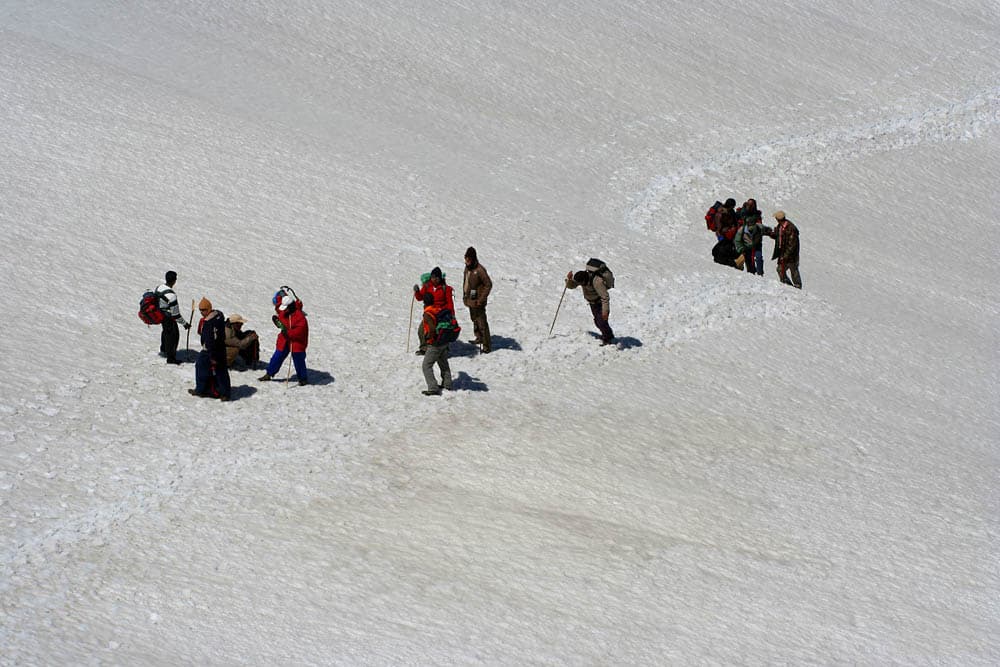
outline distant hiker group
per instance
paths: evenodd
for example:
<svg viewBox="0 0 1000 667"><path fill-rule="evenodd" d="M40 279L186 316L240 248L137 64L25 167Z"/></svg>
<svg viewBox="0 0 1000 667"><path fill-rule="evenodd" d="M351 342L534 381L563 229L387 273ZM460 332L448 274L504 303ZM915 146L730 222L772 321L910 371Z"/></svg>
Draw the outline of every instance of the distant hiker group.
<svg viewBox="0 0 1000 667"><path fill-rule="evenodd" d="M764 235L773 238L775 243L771 259L777 261L777 272L781 282L801 289L802 283L799 271L799 231L782 210L777 211L772 215L776 221L775 227L764 226L761 222L762 217L755 199L749 199L737 210L735 199L729 198L723 203L718 201L705 213L706 228L714 233L717 241L712 250L713 260L718 263L761 276L764 274L762 244Z"/></svg>
<svg viewBox="0 0 1000 667"><path fill-rule="evenodd" d="M227 318L222 312L216 309L208 298L203 297L197 305L201 317L196 328L202 346L195 358L195 387L188 390L190 395L227 401L231 399L230 367L248 370L257 368L260 361L259 335L254 331L242 329L247 320L237 313ZM261 381L271 380L290 353L296 372L296 379L301 386L309 383L305 362L308 339L308 324L301 302L290 287L283 286L271 297L275 312L271 319L279 330L274 352ZM139 319L149 325L162 325L160 355L166 357L167 364L181 364L176 355L179 344L179 324L190 332L191 325L180 312L174 286L177 280L176 271L166 271L165 282L153 290L145 292L140 300ZM192 320L196 303L192 299Z"/></svg>

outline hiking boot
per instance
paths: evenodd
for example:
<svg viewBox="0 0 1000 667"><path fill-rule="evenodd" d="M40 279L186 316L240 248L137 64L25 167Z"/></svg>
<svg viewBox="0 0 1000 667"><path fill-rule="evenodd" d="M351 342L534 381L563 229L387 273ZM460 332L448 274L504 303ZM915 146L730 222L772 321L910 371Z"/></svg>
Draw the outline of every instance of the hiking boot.
<svg viewBox="0 0 1000 667"><path fill-rule="evenodd" d="M434 390L426 390L422 391L422 394L426 396L440 396L442 393L441 389L438 389Z"/></svg>
<svg viewBox="0 0 1000 667"><path fill-rule="evenodd" d="M610 345L615 344L616 340L613 338L606 340L602 340L601 345L602 346Z"/></svg>
<svg viewBox="0 0 1000 667"><path fill-rule="evenodd" d="M223 402L227 402L230 401L230 397L229 396L221 395L219 396L219 400Z"/></svg>
<svg viewBox="0 0 1000 667"><path fill-rule="evenodd" d="M258 378L258 382L259 381L263 382L270 381L274 378L272 376L266 373L264 375Z"/></svg>
<svg viewBox="0 0 1000 667"><path fill-rule="evenodd" d="M300 386L304 386L309 384L309 381L306 379L302 379L298 380L298 385Z"/></svg>
<svg viewBox="0 0 1000 667"><path fill-rule="evenodd" d="M481 351L482 354L488 354L492 352L491 348L487 348L483 347Z"/></svg>
<svg viewBox="0 0 1000 667"><path fill-rule="evenodd" d="M423 356L426 354L426 350L422 349L419 349L414 353L418 356Z"/></svg>
<svg viewBox="0 0 1000 667"><path fill-rule="evenodd" d="M199 392L195 389L188 389L188 393L193 396L198 397L210 397L206 394L204 394Z"/></svg>
<svg viewBox="0 0 1000 667"><path fill-rule="evenodd" d="M166 362L167 364L180 365L181 363L179 360L175 359L167 359Z"/></svg>

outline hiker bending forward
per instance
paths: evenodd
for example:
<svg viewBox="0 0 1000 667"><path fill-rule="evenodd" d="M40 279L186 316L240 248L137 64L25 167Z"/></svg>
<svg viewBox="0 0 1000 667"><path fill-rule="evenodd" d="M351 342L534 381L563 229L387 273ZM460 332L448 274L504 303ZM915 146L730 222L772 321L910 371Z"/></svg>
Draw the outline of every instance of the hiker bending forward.
<svg viewBox="0 0 1000 667"><path fill-rule="evenodd" d="M590 306L595 324L601 333L602 346L614 342L614 335L608 321L610 310L610 293L602 277L588 268L588 271L568 272L566 278L566 288L573 289L581 287L584 298Z"/></svg>

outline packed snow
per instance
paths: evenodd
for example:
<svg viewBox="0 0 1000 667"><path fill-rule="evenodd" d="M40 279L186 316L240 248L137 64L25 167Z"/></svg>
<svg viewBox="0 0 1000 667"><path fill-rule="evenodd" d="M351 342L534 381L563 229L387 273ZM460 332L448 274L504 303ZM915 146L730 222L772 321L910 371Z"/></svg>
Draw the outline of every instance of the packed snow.
<svg viewBox="0 0 1000 667"><path fill-rule="evenodd" d="M0 410L0 665L291 664L918 664L1000 664L1000 277L996 239L1000 234L1000 5L991 0L740 2L729 0L506 2L463 1L7 0L0 8L0 257L3 266ZM257 381L260 371L232 372L232 402L191 398L197 337L182 335L180 367L158 357L159 333L136 318L139 297L173 269L184 318L203 296L261 333L265 359L274 349L271 296L280 285L294 286L310 319L309 384ZM451 347L456 391L424 397L411 286L435 265L460 292L465 248L472 245L495 282L488 309L494 353L477 354L466 308L457 309L464 339ZM766 218L781 208L801 229L803 290L779 284L772 261L761 278L712 263L704 209L726 197L756 198ZM594 256L615 271L610 320L619 344L602 347L579 289L563 293L563 278Z"/></svg>

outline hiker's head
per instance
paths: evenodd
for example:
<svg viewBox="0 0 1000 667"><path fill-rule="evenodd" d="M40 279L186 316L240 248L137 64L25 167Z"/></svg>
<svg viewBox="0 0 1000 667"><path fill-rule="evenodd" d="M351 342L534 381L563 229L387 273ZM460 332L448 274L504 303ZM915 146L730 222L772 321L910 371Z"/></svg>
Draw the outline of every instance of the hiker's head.
<svg viewBox="0 0 1000 667"><path fill-rule="evenodd" d="M434 267L431 272L431 281L436 284L442 282L443 278L443 275L440 267Z"/></svg>
<svg viewBox="0 0 1000 667"><path fill-rule="evenodd" d="M280 306L282 300L286 295L285 291L280 289L275 292L272 298L272 304L276 307Z"/></svg>
<svg viewBox="0 0 1000 667"><path fill-rule="evenodd" d="M589 272L585 271L579 271L574 274L573 279L576 284L583 285L590 284L591 280L591 276Z"/></svg>
<svg viewBox="0 0 1000 667"><path fill-rule="evenodd" d="M228 322L232 325L234 329L239 330L246 321L242 316L238 314L234 314L228 318Z"/></svg>
<svg viewBox="0 0 1000 667"><path fill-rule="evenodd" d="M730 209L735 208L736 204L736 202L734 198L728 198L725 202L725 207Z"/></svg>
<svg viewBox="0 0 1000 667"><path fill-rule="evenodd" d="M476 265L477 261L477 253L475 248L470 246L466 251L464 256L466 265L471 267Z"/></svg>
<svg viewBox="0 0 1000 667"><path fill-rule="evenodd" d="M172 286L176 282L177 276L176 271L170 270L165 273L165 282L168 286Z"/></svg>
<svg viewBox="0 0 1000 667"><path fill-rule="evenodd" d="M198 305L199 310L203 315L211 312L212 308L212 303L204 296L200 301Z"/></svg>
<svg viewBox="0 0 1000 667"><path fill-rule="evenodd" d="M776 220L780 222L784 220L785 220L786 217L784 211L778 210L780 211L776 211L773 215Z"/></svg>

